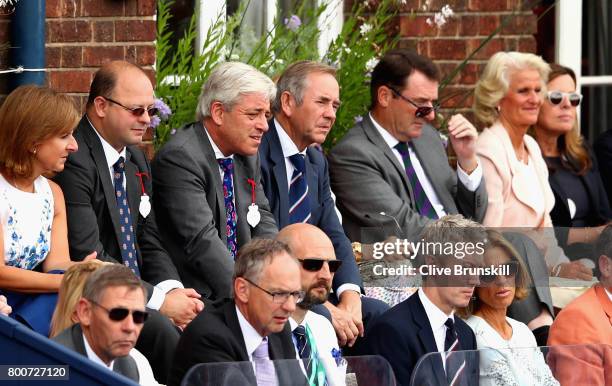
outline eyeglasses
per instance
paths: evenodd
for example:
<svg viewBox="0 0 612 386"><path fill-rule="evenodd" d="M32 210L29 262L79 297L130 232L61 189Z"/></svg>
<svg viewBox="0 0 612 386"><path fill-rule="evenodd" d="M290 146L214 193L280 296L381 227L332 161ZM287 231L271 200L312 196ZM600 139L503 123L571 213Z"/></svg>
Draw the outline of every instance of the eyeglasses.
<svg viewBox="0 0 612 386"><path fill-rule="evenodd" d="M313 272L317 272L322 269L324 263L327 263L329 268L330 273L335 273L339 269L342 264L342 260L328 260L312 258L307 258L303 259L299 259L300 262L303 268L307 271Z"/></svg>
<svg viewBox="0 0 612 386"><path fill-rule="evenodd" d="M266 293L272 296L273 302L277 304L285 304L291 295L294 298L296 303L300 303L304 299L305 293L304 291L284 292L271 292L261 287L250 280L244 277L242 278L252 285Z"/></svg>
<svg viewBox="0 0 612 386"><path fill-rule="evenodd" d="M572 93L568 93L557 91L548 91L547 96L549 102L553 105L557 105L561 103L566 96L572 106L576 107L580 104L582 99L582 95L574 92Z"/></svg>
<svg viewBox="0 0 612 386"><path fill-rule="evenodd" d="M502 276L508 278L515 277L518 272L519 265L517 261L511 261L509 262L498 266L499 270L505 274L499 276ZM479 278L481 283L489 284L495 281L498 275L490 274L481 274Z"/></svg>
<svg viewBox="0 0 612 386"><path fill-rule="evenodd" d="M132 113L132 115L139 117L143 115L146 111L148 113L149 117L157 115L158 111L158 108L154 107L144 108L142 107L130 108L112 99L107 97L102 97L111 102L115 104Z"/></svg>
<svg viewBox="0 0 612 386"><path fill-rule="evenodd" d="M131 312L133 321L136 324L140 324L144 323L147 319L149 315L147 311L133 310L128 310L130 309L120 307L109 309L92 300L88 299L92 304L101 308L107 312L110 319L114 321L123 321Z"/></svg>
<svg viewBox="0 0 612 386"><path fill-rule="evenodd" d="M415 117L422 118L428 116L432 111L436 113L440 106L436 103L433 104L433 106L420 106L408 98L404 96L397 90L393 87L386 85L396 95L405 101L416 107Z"/></svg>

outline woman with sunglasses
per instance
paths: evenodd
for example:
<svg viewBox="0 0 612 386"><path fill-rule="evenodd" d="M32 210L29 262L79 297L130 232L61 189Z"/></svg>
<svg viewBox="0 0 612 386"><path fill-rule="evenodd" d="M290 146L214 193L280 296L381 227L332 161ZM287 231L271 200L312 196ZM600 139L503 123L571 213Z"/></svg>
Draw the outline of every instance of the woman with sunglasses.
<svg viewBox="0 0 612 386"><path fill-rule="evenodd" d="M480 285L475 289L474 296L467 307L457 310L458 315L463 317L475 333L477 346L479 350L480 380L479 385L559 385L546 364L533 334L525 324L507 316L507 310L514 300L520 300L526 298L530 281L526 267L512 245L498 231L488 230L484 258L485 267L493 267L504 273L499 275L492 274L480 276Z"/></svg>
<svg viewBox="0 0 612 386"><path fill-rule="evenodd" d="M0 293L5 292L13 311L11 316L25 323L41 334L48 335L49 325L62 275L53 273L63 271L73 264L69 257L65 204L61 189L46 177L62 171L68 155L77 150L77 145L72 135L72 131L78 122L79 116L70 97L61 95L46 87L22 86L13 91L7 98L0 109L0 251L4 252L0 263ZM94 252L88 258L96 257Z"/></svg>
<svg viewBox="0 0 612 386"><path fill-rule="evenodd" d="M558 240L570 258L594 258L591 245L595 242L606 225L612 218L612 214L604 186L595 161L579 131L576 107L580 104L582 96L576 92L576 76L573 70L556 64L552 64L547 87L547 97L541 108L533 133L545 159L549 173L549 182L555 197L555 204L551 212L552 223L557 227L556 232ZM595 268L595 262L587 264Z"/></svg>

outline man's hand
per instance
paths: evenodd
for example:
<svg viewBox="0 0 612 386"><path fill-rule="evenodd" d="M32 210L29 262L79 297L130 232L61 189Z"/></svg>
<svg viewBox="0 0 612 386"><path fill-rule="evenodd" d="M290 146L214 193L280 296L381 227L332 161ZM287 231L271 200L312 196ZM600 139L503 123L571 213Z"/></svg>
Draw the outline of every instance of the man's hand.
<svg viewBox="0 0 612 386"><path fill-rule="evenodd" d="M462 169L467 173L470 174L478 165L475 151L478 134L476 129L462 114L457 114L452 116L448 123L449 137L454 150L457 156L457 160Z"/></svg>
<svg viewBox="0 0 612 386"><path fill-rule="evenodd" d="M572 262L564 263L560 264L560 270L558 276L565 278L583 280L590 281L593 277L593 273L591 269L585 266L581 263L577 261Z"/></svg>
<svg viewBox="0 0 612 386"><path fill-rule="evenodd" d="M183 328L192 321L198 313L204 309L204 303L200 299L201 295L193 289L176 288L167 292L164 301L159 311L164 315L171 319L174 324L181 328Z"/></svg>
<svg viewBox="0 0 612 386"><path fill-rule="evenodd" d="M342 293L340 297L340 302L337 307L327 301L324 305L330 311L332 318L332 323L337 335L340 346L345 346L352 347L359 336L363 337L364 333L364 329L361 312L361 301L359 293L349 290Z"/></svg>
<svg viewBox="0 0 612 386"><path fill-rule="evenodd" d="M12 307L7 304L7 300L5 296L1 295L0 296L0 314L6 315L8 316L12 311Z"/></svg>

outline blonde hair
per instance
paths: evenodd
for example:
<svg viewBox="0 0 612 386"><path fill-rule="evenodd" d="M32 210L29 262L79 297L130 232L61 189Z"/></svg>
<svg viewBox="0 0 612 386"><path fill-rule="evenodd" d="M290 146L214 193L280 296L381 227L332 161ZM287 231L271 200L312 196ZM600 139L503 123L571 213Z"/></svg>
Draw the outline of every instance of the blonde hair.
<svg viewBox="0 0 612 386"><path fill-rule="evenodd" d="M498 114L497 107L499 103L508 92L512 73L523 70L538 70L542 84L542 96L543 98L550 71L550 67L541 57L534 54L517 52L498 52L490 58L476 86L474 93L475 95L473 108L476 118L486 126L491 126L498 118Z"/></svg>
<svg viewBox="0 0 612 386"><path fill-rule="evenodd" d="M65 329L76 323L75 317L76 315L75 310L77 302L81 298L86 279L94 272L103 266L113 264L94 259L71 266L65 273L60 284L58 301L52 317L50 337L51 338L57 335Z"/></svg>

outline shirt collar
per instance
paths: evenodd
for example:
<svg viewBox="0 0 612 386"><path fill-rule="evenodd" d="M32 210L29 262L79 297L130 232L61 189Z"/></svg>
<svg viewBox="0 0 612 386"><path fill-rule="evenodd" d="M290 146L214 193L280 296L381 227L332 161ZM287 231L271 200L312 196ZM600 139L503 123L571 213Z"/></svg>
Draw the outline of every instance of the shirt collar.
<svg viewBox="0 0 612 386"><path fill-rule="evenodd" d="M427 296L421 287L418 291L418 295L420 300L424 307L427 316L433 331L434 331L442 327L449 317L454 320L454 313L447 315L434 304Z"/></svg>
<svg viewBox="0 0 612 386"><path fill-rule="evenodd" d="M117 161L122 157L126 160L126 147L123 148L121 152L117 152L100 134L86 115L87 120L100 140L102 145L104 154L109 168L112 168Z"/></svg>
<svg viewBox="0 0 612 386"><path fill-rule="evenodd" d="M274 117L274 124L277 129L277 131L283 153L284 158L288 158L293 155L300 153L305 156L307 148L300 152L299 150L280 123Z"/></svg>
<svg viewBox="0 0 612 386"><path fill-rule="evenodd" d="M235 307L239 323L245 343L245 346L248 354L251 358L253 353L262 342L264 338L260 335L246 319L236 305Z"/></svg>
<svg viewBox="0 0 612 386"><path fill-rule="evenodd" d="M90 346L84 333L83 336L83 340L85 348L86 353L88 358L89 359L105 367L110 369L112 371L114 363L114 360L109 363L111 364L107 365L106 365L93 350Z"/></svg>
<svg viewBox="0 0 612 386"><path fill-rule="evenodd" d="M206 134L213 149L215 156L216 160L228 158L234 159L234 155L226 156L223 153L216 144L213 140L205 126L203 126Z"/></svg>
<svg viewBox="0 0 612 386"><path fill-rule="evenodd" d="M394 137L376 121L370 111L369 116L372 121L374 126L391 149L392 149L400 142Z"/></svg>

